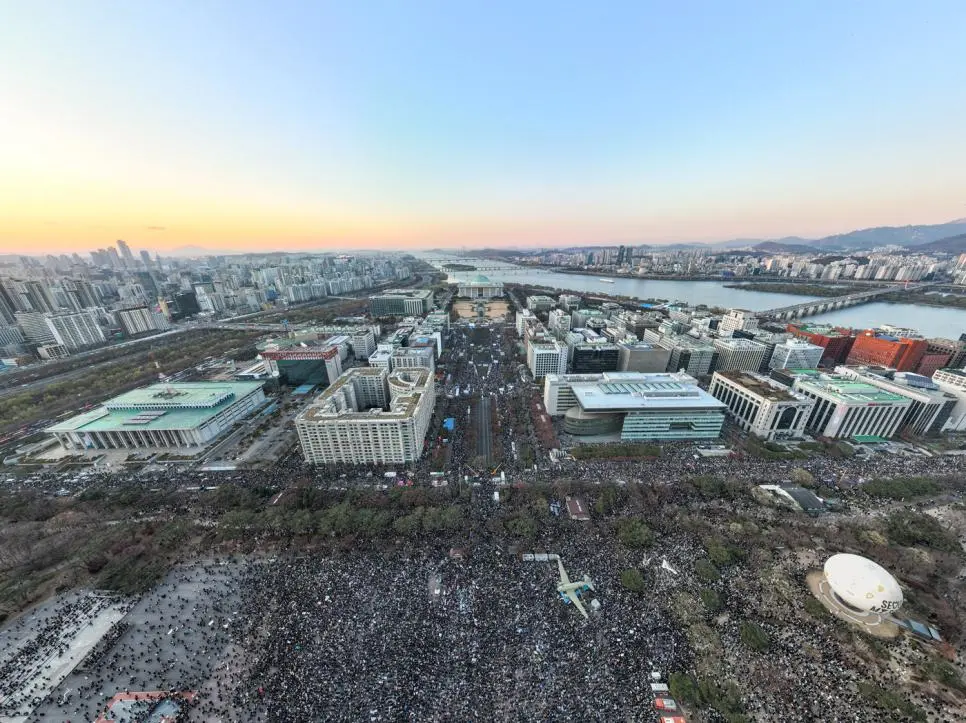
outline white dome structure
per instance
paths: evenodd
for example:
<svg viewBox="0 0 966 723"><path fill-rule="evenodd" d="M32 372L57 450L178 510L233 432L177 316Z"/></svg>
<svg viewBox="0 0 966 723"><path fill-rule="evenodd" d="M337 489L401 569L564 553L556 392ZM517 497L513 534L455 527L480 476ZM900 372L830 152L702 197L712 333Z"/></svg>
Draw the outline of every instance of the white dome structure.
<svg viewBox="0 0 966 723"><path fill-rule="evenodd" d="M888 571L870 559L857 555L845 553L833 555L824 564L824 576L829 586L840 602L857 611L880 613L892 613L899 609L903 602L903 594L897 581Z"/></svg>

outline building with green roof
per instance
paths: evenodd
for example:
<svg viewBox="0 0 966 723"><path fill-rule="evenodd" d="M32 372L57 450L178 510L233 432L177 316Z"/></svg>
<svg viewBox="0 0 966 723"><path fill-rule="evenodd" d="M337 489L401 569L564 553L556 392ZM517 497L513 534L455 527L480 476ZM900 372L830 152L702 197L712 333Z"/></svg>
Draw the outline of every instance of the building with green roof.
<svg viewBox="0 0 966 723"><path fill-rule="evenodd" d="M159 383L133 390L108 400L99 407L53 425L44 431L56 436L66 449L76 450L95 449L181 449L192 452L205 447L234 424L248 416L266 401L261 382L191 382L187 383Z"/></svg>
<svg viewBox="0 0 966 723"><path fill-rule="evenodd" d="M792 388L797 392L816 401L805 427L812 435L844 439L867 436L890 438L898 432L912 400L864 382L853 380L841 375L809 373L796 376Z"/></svg>

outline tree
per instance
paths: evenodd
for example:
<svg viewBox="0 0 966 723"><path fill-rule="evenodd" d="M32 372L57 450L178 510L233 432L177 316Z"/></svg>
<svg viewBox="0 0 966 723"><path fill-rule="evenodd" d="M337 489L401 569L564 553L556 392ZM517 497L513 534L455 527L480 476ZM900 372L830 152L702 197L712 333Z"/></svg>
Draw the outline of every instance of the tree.
<svg viewBox="0 0 966 723"><path fill-rule="evenodd" d="M701 580L708 583L716 581L720 579L720 571L706 558L701 558L695 562L695 575Z"/></svg>
<svg viewBox="0 0 966 723"><path fill-rule="evenodd" d="M816 481L813 475L803 468L796 468L791 471L790 476L791 481L798 485L805 487L816 487Z"/></svg>
<svg viewBox="0 0 966 723"><path fill-rule="evenodd" d="M719 611L722 607L722 602L720 596L715 590L708 588L702 588L699 594L707 612L712 613Z"/></svg>
<svg viewBox="0 0 966 723"><path fill-rule="evenodd" d="M638 593L642 593L645 588L644 578L638 570L634 568L629 568L622 571L620 575L621 582L624 588L632 592Z"/></svg>
<svg viewBox="0 0 966 723"><path fill-rule="evenodd" d="M740 628L740 639L745 645L754 650L761 652L767 650L770 645L770 638L766 632L758 625L749 621L745 621Z"/></svg>
<svg viewBox="0 0 966 723"><path fill-rule="evenodd" d="M633 549L638 549L647 547L652 544L654 537L653 533L642 520L628 518L620 521L617 526L617 532L618 538L622 544Z"/></svg>

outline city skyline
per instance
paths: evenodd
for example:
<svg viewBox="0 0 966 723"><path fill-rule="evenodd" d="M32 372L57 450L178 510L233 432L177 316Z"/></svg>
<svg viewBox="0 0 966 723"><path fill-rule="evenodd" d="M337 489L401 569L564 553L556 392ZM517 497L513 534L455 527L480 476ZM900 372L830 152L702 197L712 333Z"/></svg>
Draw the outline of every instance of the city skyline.
<svg viewBox="0 0 966 723"><path fill-rule="evenodd" d="M621 2L604 8L556 4L463 6L429 3L318 7L219 3L11 4L0 32L0 87L10 101L0 119L0 253L80 253L126 240L133 248L162 252L193 245L224 252L718 242L736 238L818 237L865 227L948 222L966 216L966 151L957 131L966 103L955 91L961 70L954 62L966 25L966 7L950 2L848 6L826 2L799 9L751 3L725 8L709 3L685 9Z"/></svg>

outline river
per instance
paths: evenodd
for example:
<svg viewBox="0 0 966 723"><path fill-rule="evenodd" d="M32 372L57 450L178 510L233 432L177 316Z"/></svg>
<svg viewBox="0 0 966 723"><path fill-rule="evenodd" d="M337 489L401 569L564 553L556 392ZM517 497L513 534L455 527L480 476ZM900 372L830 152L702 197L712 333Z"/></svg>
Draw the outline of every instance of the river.
<svg viewBox="0 0 966 723"><path fill-rule="evenodd" d="M503 262L453 257L452 262L487 267L487 271L449 272L448 281L453 282L469 279L481 273L491 279L507 283L530 284L578 292L626 296L643 300L660 299L727 308L738 308L759 311L800 303L817 297L782 293L771 293L730 288L720 281L689 281L616 278L603 281L598 277L528 268ZM827 323L856 328L871 328L885 324L916 329L924 336L958 339L960 334L966 333L966 309L875 302L805 318L806 322ZM438 254L422 254L426 258L444 258Z"/></svg>

